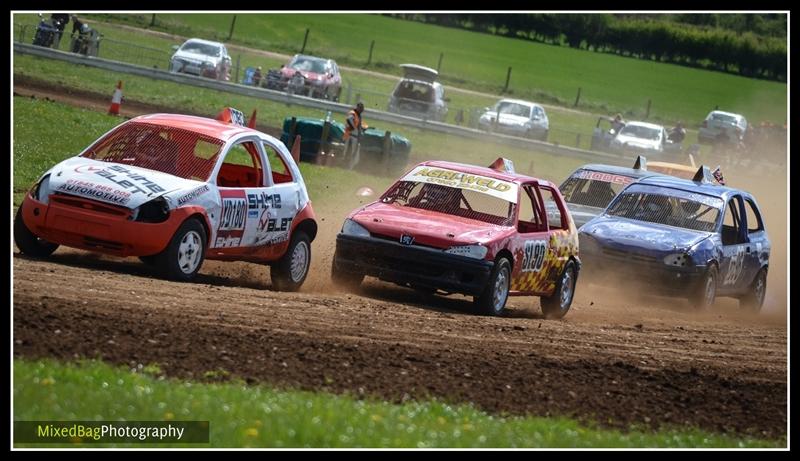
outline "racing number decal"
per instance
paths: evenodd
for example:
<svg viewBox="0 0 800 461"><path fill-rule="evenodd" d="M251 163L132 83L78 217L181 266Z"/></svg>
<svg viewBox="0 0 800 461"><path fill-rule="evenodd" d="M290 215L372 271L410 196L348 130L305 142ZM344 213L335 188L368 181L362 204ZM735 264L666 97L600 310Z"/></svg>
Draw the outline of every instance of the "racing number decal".
<svg viewBox="0 0 800 461"><path fill-rule="evenodd" d="M214 244L215 247L236 247L241 246L246 226L247 206L246 198L242 190L220 190L221 206L219 224L217 235Z"/></svg>
<svg viewBox="0 0 800 461"><path fill-rule="evenodd" d="M724 285L728 285L735 284L741 275L744 264L745 248L742 246L738 246L733 250L734 252L730 257L728 269L723 282Z"/></svg>
<svg viewBox="0 0 800 461"><path fill-rule="evenodd" d="M523 260L521 268L522 272L539 272L543 266L547 250L547 242L544 240L529 240L524 242Z"/></svg>
<svg viewBox="0 0 800 461"><path fill-rule="evenodd" d="M243 230L244 228L246 212L246 204L243 199L235 198L226 198L222 200L222 215L219 230Z"/></svg>

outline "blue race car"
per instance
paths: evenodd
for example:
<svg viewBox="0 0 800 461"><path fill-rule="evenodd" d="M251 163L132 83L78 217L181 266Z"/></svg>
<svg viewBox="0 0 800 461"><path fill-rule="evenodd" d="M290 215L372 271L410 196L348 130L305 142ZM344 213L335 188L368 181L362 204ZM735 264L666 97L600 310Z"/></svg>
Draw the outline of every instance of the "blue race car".
<svg viewBox="0 0 800 461"><path fill-rule="evenodd" d="M595 282L614 281L622 286L639 283L655 294L688 298L698 309L712 306L717 296L738 297L741 306L759 312L764 300L771 245L755 198L747 192L714 184L710 170L703 165L692 180L663 176L645 178L626 187L609 205L603 213L590 221L579 230L579 248L586 278Z"/></svg>

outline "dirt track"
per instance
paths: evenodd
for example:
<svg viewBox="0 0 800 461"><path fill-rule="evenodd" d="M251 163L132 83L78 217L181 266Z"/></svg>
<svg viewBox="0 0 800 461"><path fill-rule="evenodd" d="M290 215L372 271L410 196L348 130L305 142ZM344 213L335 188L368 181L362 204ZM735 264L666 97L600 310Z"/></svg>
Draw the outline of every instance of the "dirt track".
<svg viewBox="0 0 800 461"><path fill-rule="evenodd" d="M428 299L412 291L369 281L359 295L332 293L328 276L334 236L346 210L353 208L352 196L336 210L316 210L325 223L315 244L312 271L302 293L288 294L269 291L268 269L251 264L206 262L197 283L179 284L158 280L135 258L119 260L61 247L47 262L13 254L14 355L28 357L95 358L126 365L157 363L168 375L203 379L206 372L221 369L250 382L265 382L282 386L347 392L397 401L435 396L454 402L470 402L495 413L575 416L589 422L616 427L635 425L694 425L711 430L776 438L787 434L787 341L785 288L770 281L767 310L759 316L741 313L733 301L721 300L712 312L694 314L686 303L648 299L624 299L580 285L572 311L561 321L541 320L536 299L513 298L511 318L489 318L468 314L469 302L462 297ZM773 243L774 268L785 263L785 237L777 227ZM770 271L771 279L785 280L785 273ZM85 94L74 96L86 106ZM766 203L780 209L780 203Z"/></svg>

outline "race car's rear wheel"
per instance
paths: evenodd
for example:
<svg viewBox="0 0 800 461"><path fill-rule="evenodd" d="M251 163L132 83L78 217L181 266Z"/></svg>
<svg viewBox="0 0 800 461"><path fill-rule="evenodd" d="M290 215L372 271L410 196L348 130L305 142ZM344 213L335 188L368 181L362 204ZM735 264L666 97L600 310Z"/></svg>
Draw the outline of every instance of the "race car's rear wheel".
<svg viewBox="0 0 800 461"><path fill-rule="evenodd" d="M344 271L337 267L335 257L333 258L331 270L331 277L332 281L336 287L349 291L355 291L361 284L365 276L361 274Z"/></svg>
<svg viewBox="0 0 800 461"><path fill-rule="evenodd" d="M564 269L553 293L550 297L540 297L540 304L545 318L550 319L560 319L567 313L571 306L574 295L576 280L575 262L569 261Z"/></svg>
<svg viewBox="0 0 800 461"><path fill-rule="evenodd" d="M271 275L273 286L276 290L283 291L297 291L303 284L307 276L311 259L311 250L309 237L303 231L294 231L290 244L284 256L276 263L272 266Z"/></svg>
<svg viewBox="0 0 800 461"><path fill-rule="evenodd" d="M163 271L167 278L178 281L191 281L199 271L203 263L207 239L204 227L197 219L188 219L179 227L166 249L157 255L153 260L158 268Z"/></svg>
<svg viewBox="0 0 800 461"><path fill-rule="evenodd" d="M505 305L509 294L511 273L511 264L508 259L500 257L496 262L488 283L484 291L481 295L474 298L474 305L479 312L488 315L501 316L506 313Z"/></svg>
<svg viewBox="0 0 800 461"><path fill-rule="evenodd" d="M718 274L718 270L716 265L711 265L705 274L700 284L696 289L694 294L689 298L692 305L699 310L704 310L709 308L715 303Z"/></svg>
<svg viewBox="0 0 800 461"><path fill-rule="evenodd" d="M759 312L762 308L765 297L767 278L767 272L766 268L762 268L758 273L756 277L753 281L748 292L738 300L741 308L747 309L753 312Z"/></svg>
<svg viewBox="0 0 800 461"><path fill-rule="evenodd" d="M14 223L14 241L22 253L30 256L42 258L51 255L57 249L59 245L54 243L49 242L39 237L30 230L25 223L22 214L22 205L17 210Z"/></svg>

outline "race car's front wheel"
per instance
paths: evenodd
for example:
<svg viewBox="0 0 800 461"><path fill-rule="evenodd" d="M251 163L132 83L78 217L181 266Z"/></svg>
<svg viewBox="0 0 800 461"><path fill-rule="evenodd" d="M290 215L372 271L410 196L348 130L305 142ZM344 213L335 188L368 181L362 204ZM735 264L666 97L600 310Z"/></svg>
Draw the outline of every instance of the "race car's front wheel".
<svg viewBox="0 0 800 461"><path fill-rule="evenodd" d="M22 205L17 210L14 223L14 241L22 253L30 256L42 258L51 255L57 249L59 245L54 243L49 242L39 237L30 230L25 223L22 214Z"/></svg>
<svg viewBox="0 0 800 461"><path fill-rule="evenodd" d="M347 272L337 268L335 256L331 268L331 277L332 281L337 288L341 288L347 291L355 291L361 284L365 276L362 274Z"/></svg>
<svg viewBox="0 0 800 461"><path fill-rule="evenodd" d="M564 269L553 294L549 297L544 297L540 298L540 302L543 314L548 319L560 319L567 313L571 306L574 295L576 279L575 262L569 261Z"/></svg>
<svg viewBox="0 0 800 461"><path fill-rule="evenodd" d="M272 266L271 272L271 276L273 287L279 291L297 291L303 284L307 276L311 259L311 250L309 237L303 231L295 231L291 239L290 245L282 258Z"/></svg>
<svg viewBox="0 0 800 461"><path fill-rule="evenodd" d="M207 239L204 227L197 219L189 219L179 227L166 249L157 255L153 260L158 268L162 270L167 278L178 281L191 281L199 271L203 263L206 243Z"/></svg>
<svg viewBox="0 0 800 461"><path fill-rule="evenodd" d="M506 313L505 305L509 294L511 273L511 264L507 258L500 258L497 261L492 272L489 282L484 291L481 295L474 298L474 304L477 310L482 313L488 315L501 316Z"/></svg>
<svg viewBox="0 0 800 461"><path fill-rule="evenodd" d="M760 312L765 298L767 279L767 272L766 268L762 268L758 273L751 285L749 291L744 296L739 299L740 307L755 312Z"/></svg>
<svg viewBox="0 0 800 461"><path fill-rule="evenodd" d="M705 274L700 284L696 289L695 293L690 297L690 301L694 307L701 311L709 308L715 303L718 274L718 270L715 265L711 265Z"/></svg>

